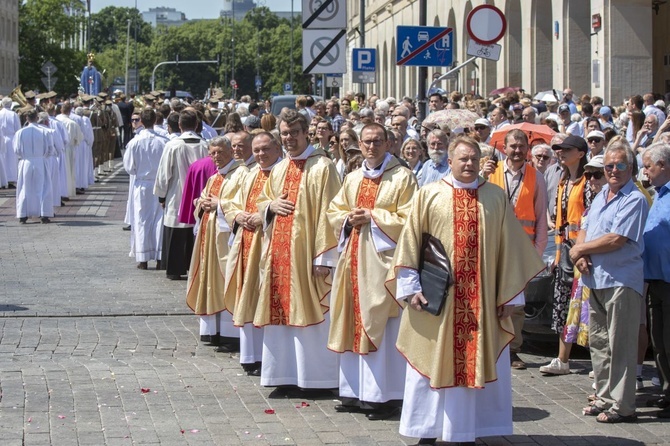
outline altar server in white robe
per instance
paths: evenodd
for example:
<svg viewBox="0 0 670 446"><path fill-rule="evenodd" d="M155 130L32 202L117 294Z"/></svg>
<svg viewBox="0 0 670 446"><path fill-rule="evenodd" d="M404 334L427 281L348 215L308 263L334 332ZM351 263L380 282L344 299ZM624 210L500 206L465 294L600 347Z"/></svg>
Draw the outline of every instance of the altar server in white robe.
<svg viewBox="0 0 670 446"><path fill-rule="evenodd" d="M371 420L387 419L397 413L403 396L405 361L395 347L400 321L400 306L385 291L384 282L390 266L396 244L411 205L411 199L418 187L412 171L402 166L388 151L390 146L385 127L372 122L361 129L360 146L364 159L362 167L348 174L339 193L331 202L327 213L329 221L339 240L338 249L341 253L334 275L331 299L331 323L328 347L340 354L339 394L342 404L334 406L337 412L368 411L367 418Z"/></svg>
<svg viewBox="0 0 670 446"><path fill-rule="evenodd" d="M38 123L47 130L50 140L50 144L53 145L53 151L47 159L47 165L49 169L51 178L52 200L54 208L61 206L60 187L60 175L58 158L64 151L64 145L62 137L57 130L51 127L48 113L44 112L40 112L38 115Z"/></svg>
<svg viewBox="0 0 670 446"><path fill-rule="evenodd" d="M69 137L69 141L67 145L64 158L67 178L67 198L73 198L76 194L76 181L75 177L76 171L76 156L77 148L84 137L80 127L76 122L69 117L72 106L70 102L64 102L61 107L61 114L55 118L64 125L67 131Z"/></svg>
<svg viewBox="0 0 670 446"><path fill-rule="evenodd" d="M5 156L0 162L4 168L4 172L4 176L0 178L0 187L6 187L8 182L17 182L18 161L14 153L12 144L14 135L21 127L20 119L17 114L11 110L12 100L8 96L2 99L0 110L0 136L4 141L4 151L0 154ZM3 173L0 170L0 177Z"/></svg>
<svg viewBox="0 0 670 446"><path fill-rule="evenodd" d="M94 135L92 126L89 118L83 114L83 107L77 107L70 116L76 121L78 117L81 130L84 138L78 147L76 159L76 185L77 189L83 190L95 182L94 175L92 152L92 147L94 140Z"/></svg>
<svg viewBox="0 0 670 446"><path fill-rule="evenodd" d="M147 269L149 261L156 260L158 269L160 269L163 223L163 209L153 191L158 168L167 139L155 133L152 128L156 118L155 110L151 109L146 109L141 112L140 117L144 126L143 130L128 143L123 159L124 169L131 175L135 176L132 192L133 223L131 229L131 247L130 256L136 258L138 269Z"/></svg>
<svg viewBox="0 0 670 446"><path fill-rule="evenodd" d="M50 223L49 217L53 217L53 207L50 171L47 160L55 151L47 130L37 124L38 112L33 109L26 113L27 126L21 129L15 134L13 142L13 150L19 162L17 179L16 202L17 216L21 223L25 223L29 217L40 217L43 223Z"/></svg>

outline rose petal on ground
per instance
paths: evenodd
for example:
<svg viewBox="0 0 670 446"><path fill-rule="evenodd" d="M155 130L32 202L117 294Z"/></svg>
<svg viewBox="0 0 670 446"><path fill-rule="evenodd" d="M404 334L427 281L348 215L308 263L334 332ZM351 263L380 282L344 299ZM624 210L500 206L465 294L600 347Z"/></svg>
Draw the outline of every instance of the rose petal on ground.
<svg viewBox="0 0 670 446"><path fill-rule="evenodd" d="M274 414L275 412L275 410L273 409L265 409L264 413L265 412L267 414Z"/></svg>
<svg viewBox="0 0 670 446"><path fill-rule="evenodd" d="M60 419L64 419L67 417L63 415L58 415L58 418Z"/></svg>
<svg viewBox="0 0 670 446"><path fill-rule="evenodd" d="M27 422L30 423L32 422L32 417L28 418Z"/></svg>
<svg viewBox="0 0 670 446"><path fill-rule="evenodd" d="M144 393L149 393L150 391L150 389L148 388L141 388L141 392Z"/></svg>
<svg viewBox="0 0 670 446"><path fill-rule="evenodd" d="M186 432L184 431L186 430L182 429L180 430L181 434L184 434Z"/></svg>
<svg viewBox="0 0 670 446"><path fill-rule="evenodd" d="M190 432L194 434L199 432L199 430L197 429L192 429Z"/></svg>

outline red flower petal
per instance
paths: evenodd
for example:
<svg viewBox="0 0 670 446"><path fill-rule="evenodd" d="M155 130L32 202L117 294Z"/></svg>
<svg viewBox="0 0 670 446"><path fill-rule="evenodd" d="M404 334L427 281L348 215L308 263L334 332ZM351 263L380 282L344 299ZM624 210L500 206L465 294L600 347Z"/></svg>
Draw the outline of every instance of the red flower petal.
<svg viewBox="0 0 670 446"><path fill-rule="evenodd" d="M265 409L264 413L265 412L267 414L275 414L275 410L273 409Z"/></svg>
<svg viewBox="0 0 670 446"><path fill-rule="evenodd" d="M141 392L144 393L149 393L150 391L150 389L148 388L141 388Z"/></svg>

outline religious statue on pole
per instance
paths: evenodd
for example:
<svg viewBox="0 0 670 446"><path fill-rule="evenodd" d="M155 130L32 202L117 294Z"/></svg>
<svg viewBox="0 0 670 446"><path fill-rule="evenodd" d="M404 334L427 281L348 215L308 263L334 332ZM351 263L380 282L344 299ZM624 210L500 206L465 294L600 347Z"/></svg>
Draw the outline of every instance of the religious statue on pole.
<svg viewBox="0 0 670 446"><path fill-rule="evenodd" d="M87 66L83 69L80 80L82 89L85 93L96 97L102 88L102 77L101 75L93 64L95 57L94 53L87 54L88 60Z"/></svg>

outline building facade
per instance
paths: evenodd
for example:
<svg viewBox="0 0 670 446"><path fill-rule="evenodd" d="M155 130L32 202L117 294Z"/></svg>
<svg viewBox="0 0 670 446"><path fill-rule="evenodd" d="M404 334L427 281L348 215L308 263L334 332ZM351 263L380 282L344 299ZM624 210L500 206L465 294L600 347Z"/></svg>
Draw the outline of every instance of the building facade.
<svg viewBox="0 0 670 446"><path fill-rule="evenodd" d="M670 20L670 4L656 0L453 0L449 1L427 1L427 26L450 27L454 30L452 44L454 66L468 59L467 48L469 38L466 28L466 19L473 8L483 4L494 5L504 13L507 21L507 31L499 43L502 47L500 61L479 59L460 70L453 78L442 81L436 86L447 91L457 90L486 96L491 90L506 86L520 87L531 93L552 89L572 88L577 96L586 93L603 97L607 103L619 104L629 95L653 92L664 94L670 90L670 47L667 43ZM396 27L400 25L419 26L419 0L348 0L348 53L360 46L359 26L361 13L365 16L365 48L377 48L377 84L364 84L362 90L369 94L374 92L383 97L418 96L418 67L396 67ZM345 77L344 90L361 90L361 84L353 84L350 70ZM431 66L428 70L428 86L435 73L445 73L449 68Z"/></svg>
<svg viewBox="0 0 670 446"><path fill-rule="evenodd" d="M158 25L169 26L179 26L186 23L187 19L184 13L173 8L159 7L155 8L149 8L149 10L141 13L144 21L151 24L155 29Z"/></svg>
<svg viewBox="0 0 670 446"><path fill-rule="evenodd" d="M18 85L19 79L19 45L18 41L19 25L19 11L18 2L14 0L0 0L0 95L7 95Z"/></svg>

